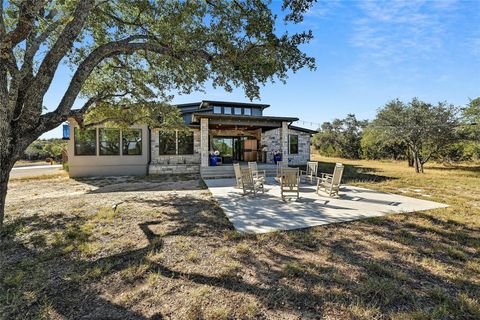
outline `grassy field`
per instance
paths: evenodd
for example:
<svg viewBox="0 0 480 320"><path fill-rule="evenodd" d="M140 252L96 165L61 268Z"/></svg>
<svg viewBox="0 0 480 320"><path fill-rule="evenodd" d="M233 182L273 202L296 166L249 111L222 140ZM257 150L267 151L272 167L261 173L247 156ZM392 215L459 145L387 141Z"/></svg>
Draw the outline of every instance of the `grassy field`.
<svg viewBox="0 0 480 320"><path fill-rule="evenodd" d="M146 178L73 180L63 177L40 180L17 180L11 182L7 203L7 221L0 237L0 318L11 319L47 318L52 319L102 318L135 319L418 319L480 319L480 167L473 165L448 167L433 164L426 167L426 174L418 175L401 162L352 161L320 158L322 171L331 171L336 161L346 163L345 183L449 204L450 208L418 213L403 214L295 231L251 236L237 233L199 180L188 180L186 176L166 181L152 177Z"/></svg>

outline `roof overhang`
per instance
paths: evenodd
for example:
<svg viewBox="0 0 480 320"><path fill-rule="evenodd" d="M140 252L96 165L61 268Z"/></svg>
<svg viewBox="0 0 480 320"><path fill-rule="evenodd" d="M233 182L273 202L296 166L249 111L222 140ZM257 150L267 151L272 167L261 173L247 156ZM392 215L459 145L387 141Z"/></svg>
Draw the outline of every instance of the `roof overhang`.
<svg viewBox="0 0 480 320"><path fill-rule="evenodd" d="M317 132L319 131L310 129L294 126L290 125L289 128L296 131L305 132L305 133L314 134L319 133Z"/></svg>

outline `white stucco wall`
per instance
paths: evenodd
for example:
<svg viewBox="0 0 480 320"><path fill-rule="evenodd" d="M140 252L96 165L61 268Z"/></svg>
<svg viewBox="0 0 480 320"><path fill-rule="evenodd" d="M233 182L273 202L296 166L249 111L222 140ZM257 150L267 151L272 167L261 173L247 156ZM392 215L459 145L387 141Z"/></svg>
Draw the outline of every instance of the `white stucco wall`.
<svg viewBox="0 0 480 320"><path fill-rule="evenodd" d="M99 155L98 128L104 128L101 126L95 128L97 136L96 147L96 155L87 155L83 156L75 155L74 150L75 133L74 128L78 125L73 121L69 121L70 131L70 138L67 144L69 171L70 177L97 176L126 175L146 175L147 171L149 143L148 138L148 125L139 125L131 126L132 129L142 129L142 155L122 155L120 151L120 155ZM122 144L119 149L122 150Z"/></svg>

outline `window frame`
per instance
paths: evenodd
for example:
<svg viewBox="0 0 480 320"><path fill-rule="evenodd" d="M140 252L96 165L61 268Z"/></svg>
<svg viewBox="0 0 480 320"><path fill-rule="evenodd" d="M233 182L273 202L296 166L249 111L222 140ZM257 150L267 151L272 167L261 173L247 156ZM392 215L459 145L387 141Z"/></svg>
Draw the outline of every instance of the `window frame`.
<svg viewBox="0 0 480 320"><path fill-rule="evenodd" d="M248 116L252 116L252 108L248 107L249 108L243 108L243 114ZM249 113L247 114L246 112L248 109Z"/></svg>
<svg viewBox="0 0 480 320"><path fill-rule="evenodd" d="M133 129L122 130L121 133L121 152L122 156L142 156L143 154L143 129L131 128ZM124 153L124 133L129 131L131 132L135 132L135 131L140 133L140 154L132 154ZM132 140L127 141L130 143L131 141Z"/></svg>
<svg viewBox="0 0 480 320"><path fill-rule="evenodd" d="M195 140L194 131L190 130L186 131L191 135L192 141L192 152L190 153L180 153L180 145L179 136L180 130L176 130L172 133L174 133L175 141L175 153L169 154L161 154L160 151L160 134L163 132L169 132L167 131L161 131L160 129L159 134L159 156L164 156L181 155L179 156L188 155L194 155L195 153Z"/></svg>
<svg viewBox="0 0 480 320"><path fill-rule="evenodd" d="M158 147L159 152L159 156L168 156L177 155L177 136L176 131L161 131L160 129L159 134L159 149ZM171 134L173 133L174 135L174 153L161 153L161 135L166 133Z"/></svg>
<svg viewBox="0 0 480 320"><path fill-rule="evenodd" d="M181 132L177 130L176 133L176 154L179 155L192 155L195 153L194 138L194 132L190 130ZM192 149L190 150L193 152L189 153L180 153L180 142L179 137L181 133L187 133L192 136L191 137L192 141L191 145Z"/></svg>
<svg viewBox="0 0 480 320"><path fill-rule="evenodd" d="M221 113L228 115L233 115L234 113L234 111L232 107L228 106L224 106L223 108L223 112ZM229 113L226 112L226 110L229 110Z"/></svg>
<svg viewBox="0 0 480 320"><path fill-rule="evenodd" d="M97 156L98 150L98 135L97 128L89 129L84 129L82 130L89 131L93 131L95 132L94 139L94 153L92 154L78 154L77 147L77 141L78 133L81 129L78 127L74 127L74 156Z"/></svg>
<svg viewBox="0 0 480 320"><path fill-rule="evenodd" d="M103 128L98 128L98 133L97 137L98 143L98 155L101 156L120 156L122 147L121 144L121 130L116 128L109 128L101 127ZM118 153L116 154L103 154L102 151L102 145L101 143L105 140L101 140L101 131L118 131Z"/></svg>
<svg viewBox="0 0 480 320"><path fill-rule="evenodd" d="M289 143L288 148L289 154L294 155L298 155L299 153L299 135L297 134L289 134ZM292 137L296 137L296 144L293 144L294 145L296 145L296 152L292 152L292 142Z"/></svg>

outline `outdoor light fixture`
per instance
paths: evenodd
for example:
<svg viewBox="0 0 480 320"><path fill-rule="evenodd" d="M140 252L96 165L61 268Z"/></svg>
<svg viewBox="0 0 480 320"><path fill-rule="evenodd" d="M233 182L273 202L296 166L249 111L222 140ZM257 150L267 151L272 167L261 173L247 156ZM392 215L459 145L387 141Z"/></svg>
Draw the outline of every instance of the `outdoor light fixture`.
<svg viewBox="0 0 480 320"><path fill-rule="evenodd" d="M69 125L67 124L63 124L63 135L62 139L65 140L69 140L70 138L70 134Z"/></svg>

